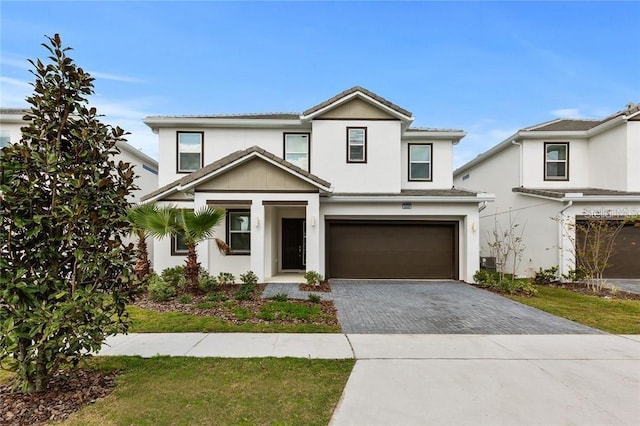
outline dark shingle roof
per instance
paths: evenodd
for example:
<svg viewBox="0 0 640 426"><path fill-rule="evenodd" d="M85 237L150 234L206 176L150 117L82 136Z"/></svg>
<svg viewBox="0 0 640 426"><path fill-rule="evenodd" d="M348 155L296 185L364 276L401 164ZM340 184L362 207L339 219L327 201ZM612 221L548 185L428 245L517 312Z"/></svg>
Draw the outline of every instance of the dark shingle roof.
<svg viewBox="0 0 640 426"><path fill-rule="evenodd" d="M598 188L529 188L517 187L512 189L513 192L543 196L553 198L562 198L571 193L581 193L585 196L640 196L640 192L631 192Z"/></svg>
<svg viewBox="0 0 640 426"><path fill-rule="evenodd" d="M343 98L356 92L360 92L403 115L411 118L412 113L409 111L368 90L359 86L354 86L319 104L310 108L303 112L303 115L309 115L338 101Z"/></svg>
<svg viewBox="0 0 640 426"><path fill-rule="evenodd" d="M589 120L565 119L553 120L555 121L540 124L523 129L526 131L586 131L602 123L602 120Z"/></svg>
<svg viewBox="0 0 640 426"><path fill-rule="evenodd" d="M234 152L196 171L189 174L142 197L142 201L146 201L171 189L178 186L185 186L236 161L255 153L259 154L307 178L321 186L328 188L332 184L308 172L257 146L254 146L247 149Z"/></svg>
<svg viewBox="0 0 640 426"><path fill-rule="evenodd" d="M22 115L26 114L31 110L24 108L0 108L0 114L15 115Z"/></svg>
<svg viewBox="0 0 640 426"><path fill-rule="evenodd" d="M428 197L448 197L471 196L475 196L479 193L471 191L453 188L451 189L437 189L415 190L402 190L398 193L332 193L331 196L342 196L349 197L347 196L360 197L367 196L374 197L378 196L383 197L396 196L400 198L405 197L423 196Z"/></svg>
<svg viewBox="0 0 640 426"><path fill-rule="evenodd" d="M190 118L233 119L299 119L300 114L293 112L275 112L273 113L254 113L232 114L222 114L200 115L174 115L152 116L146 118Z"/></svg>

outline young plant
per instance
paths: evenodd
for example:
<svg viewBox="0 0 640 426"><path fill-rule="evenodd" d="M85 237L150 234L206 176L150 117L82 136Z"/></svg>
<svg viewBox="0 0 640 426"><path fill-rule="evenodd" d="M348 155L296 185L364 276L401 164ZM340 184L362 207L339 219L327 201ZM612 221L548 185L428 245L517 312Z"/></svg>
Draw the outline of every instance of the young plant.
<svg viewBox="0 0 640 426"><path fill-rule="evenodd" d="M151 273L148 277L148 285L147 289L148 291L149 299L155 301L166 301L175 296L176 294L176 288L171 284L167 282L155 273Z"/></svg>
<svg viewBox="0 0 640 426"><path fill-rule="evenodd" d="M288 297L289 296L285 293L278 293L271 297L271 299L276 301L283 302L287 301Z"/></svg>
<svg viewBox="0 0 640 426"><path fill-rule="evenodd" d="M534 283L541 285L547 285L558 281L558 272L559 266L554 266L543 270L541 267L535 274Z"/></svg>
<svg viewBox="0 0 640 426"><path fill-rule="evenodd" d="M308 285L315 286L320 286L323 280L323 276L319 273L315 271L311 270L312 271L307 271L304 275L304 277Z"/></svg>
<svg viewBox="0 0 640 426"><path fill-rule="evenodd" d="M308 300L314 303L320 303L322 298L320 295L313 293L309 293L308 296Z"/></svg>
<svg viewBox="0 0 640 426"><path fill-rule="evenodd" d="M232 273L224 272L220 272L216 278L217 281L219 285L224 285L231 284L235 283L235 277Z"/></svg>
<svg viewBox="0 0 640 426"><path fill-rule="evenodd" d="M258 278L254 272L253 271L249 271L244 274L240 274L240 279L243 284L249 284L253 285L257 284L258 280Z"/></svg>

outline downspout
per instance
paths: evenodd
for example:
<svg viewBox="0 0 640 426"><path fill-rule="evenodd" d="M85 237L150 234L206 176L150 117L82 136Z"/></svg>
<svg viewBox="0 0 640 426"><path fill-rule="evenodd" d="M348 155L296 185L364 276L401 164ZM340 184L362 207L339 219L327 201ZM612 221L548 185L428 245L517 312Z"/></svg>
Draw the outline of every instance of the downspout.
<svg viewBox="0 0 640 426"><path fill-rule="evenodd" d="M559 212L559 220L558 224L559 228L559 247L560 251L559 256L559 267L560 275L567 274L565 273L569 272L564 270L565 251L564 242L564 230L565 232L564 225L563 216L565 211L572 207L574 201L568 201L564 208Z"/></svg>
<svg viewBox="0 0 640 426"><path fill-rule="evenodd" d="M513 139L511 142L513 145L517 145L519 148L519 187L523 187L523 159L522 144Z"/></svg>

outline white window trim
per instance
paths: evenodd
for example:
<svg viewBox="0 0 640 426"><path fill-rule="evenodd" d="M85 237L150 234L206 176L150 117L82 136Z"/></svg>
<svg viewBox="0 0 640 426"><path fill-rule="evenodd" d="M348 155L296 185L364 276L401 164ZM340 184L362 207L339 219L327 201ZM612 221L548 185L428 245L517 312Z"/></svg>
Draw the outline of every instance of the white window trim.
<svg viewBox="0 0 640 426"><path fill-rule="evenodd" d="M178 131L176 135L176 169L177 173L190 173L199 170L202 166L203 161L204 141L204 132L198 131ZM183 134L196 134L200 135L200 153L199 151L200 159L200 163L198 168L194 169L183 169L181 166L180 136Z"/></svg>
<svg viewBox="0 0 640 426"><path fill-rule="evenodd" d="M310 133L284 133L284 148L283 146L284 154L284 160L291 162L287 158L289 154L306 154L306 169L304 166L303 169L310 172ZM287 140L289 136L305 136L307 144L306 145L306 151L302 152L289 151L287 148Z"/></svg>
<svg viewBox="0 0 640 426"><path fill-rule="evenodd" d="M367 127L347 127L347 163L367 163ZM362 159L353 159L351 155L351 146L363 146ZM351 136L351 130L359 130L363 132L362 143L353 143Z"/></svg>
<svg viewBox="0 0 640 426"><path fill-rule="evenodd" d="M569 142L545 142L544 147L544 157L545 161L544 166L544 180L549 181L565 181L569 180ZM565 149L565 160L552 160L548 159L548 148L553 146L563 146ZM565 163L565 174L562 176L550 176L548 173L548 163Z"/></svg>
<svg viewBox="0 0 640 426"><path fill-rule="evenodd" d="M429 143L413 143L408 145L408 180L410 181L431 182L433 179L433 144ZM411 160L411 148L414 146L429 146L429 156L430 160ZM413 178L411 175L411 164L429 164L429 174L427 178Z"/></svg>

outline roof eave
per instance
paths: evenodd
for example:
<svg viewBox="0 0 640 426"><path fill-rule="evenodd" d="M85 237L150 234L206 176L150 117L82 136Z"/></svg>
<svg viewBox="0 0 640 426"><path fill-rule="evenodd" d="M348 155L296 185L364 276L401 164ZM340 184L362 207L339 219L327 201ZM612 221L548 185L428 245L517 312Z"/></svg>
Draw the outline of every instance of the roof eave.
<svg viewBox="0 0 640 426"><path fill-rule="evenodd" d="M224 118L190 117L161 117L153 116L144 118L143 122L152 129L179 127L208 128L232 128L236 127L255 128L271 128L294 127L307 127L300 119L272 119Z"/></svg>
<svg viewBox="0 0 640 426"><path fill-rule="evenodd" d="M382 196L370 195L359 195L355 196L347 195L332 195L326 199L326 201L335 202L380 202L385 203L396 202L419 202L442 203L470 203L491 202L495 200L495 195L488 193L479 193L475 195L464 196L460 195L452 196L408 196L400 194L396 195L386 195Z"/></svg>
<svg viewBox="0 0 640 426"><path fill-rule="evenodd" d="M407 132L405 131L402 135L401 139L406 140L452 140L454 144L458 144L461 139L465 137L467 133L463 131L439 131L421 130L419 131L415 131Z"/></svg>

